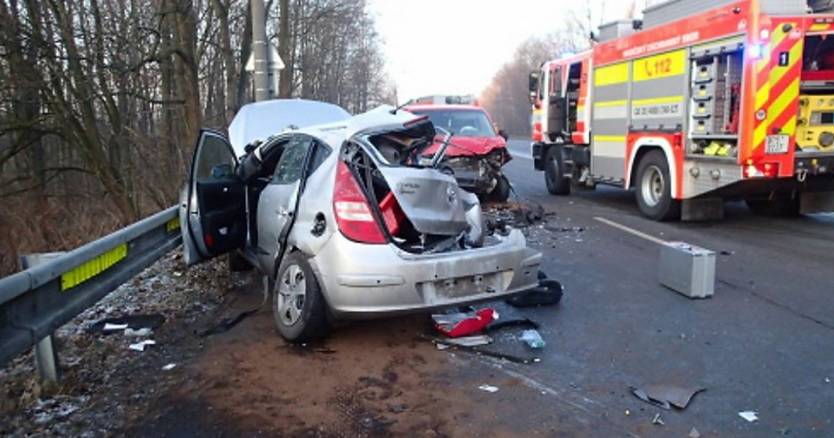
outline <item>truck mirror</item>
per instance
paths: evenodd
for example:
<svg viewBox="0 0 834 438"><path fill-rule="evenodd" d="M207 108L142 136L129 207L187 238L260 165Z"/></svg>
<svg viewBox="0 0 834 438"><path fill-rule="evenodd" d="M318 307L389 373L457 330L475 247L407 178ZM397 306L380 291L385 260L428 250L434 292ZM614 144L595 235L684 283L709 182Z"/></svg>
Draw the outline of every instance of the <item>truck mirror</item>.
<svg viewBox="0 0 834 438"><path fill-rule="evenodd" d="M529 74L529 81L528 88L531 94L531 95L535 95L538 89L539 76L538 72L534 71Z"/></svg>

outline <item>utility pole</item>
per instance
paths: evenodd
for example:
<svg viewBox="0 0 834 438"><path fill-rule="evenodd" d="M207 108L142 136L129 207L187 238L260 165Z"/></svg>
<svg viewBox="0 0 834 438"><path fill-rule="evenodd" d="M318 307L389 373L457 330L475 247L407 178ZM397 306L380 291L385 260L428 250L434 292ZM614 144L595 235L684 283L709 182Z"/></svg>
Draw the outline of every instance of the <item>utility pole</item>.
<svg viewBox="0 0 834 438"><path fill-rule="evenodd" d="M252 13L252 47L254 63L254 97L255 101L263 101L269 99L269 91L267 50L265 9L263 0L250 0L250 4Z"/></svg>

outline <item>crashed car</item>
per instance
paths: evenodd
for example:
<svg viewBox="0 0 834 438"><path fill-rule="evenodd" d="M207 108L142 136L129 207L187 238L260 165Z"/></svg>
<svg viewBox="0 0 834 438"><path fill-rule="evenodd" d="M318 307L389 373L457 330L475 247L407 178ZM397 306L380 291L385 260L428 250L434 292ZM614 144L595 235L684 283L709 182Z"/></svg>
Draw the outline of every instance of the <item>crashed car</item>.
<svg viewBox="0 0 834 438"><path fill-rule="evenodd" d="M268 111L258 115L245 109L236 117L267 116L277 132L258 142L250 142L239 159L224 134L204 129L200 134L180 209L185 257L188 265L233 251L260 270L267 277L277 331L287 340L299 342L325 335L333 320L393 315L466 304L508 296L535 287L541 254L527 247L521 231L507 228L486 234L477 196L460 189L454 178L432 165L419 164L422 151L433 144L436 132L429 119L383 106L365 114L307 127L300 120L275 120ZM233 126L261 125L257 121L234 120ZM298 101L276 101L273 105L292 105ZM316 111L317 105L306 105L305 112ZM302 117L298 112L288 111L287 117ZM333 109L321 104L320 111Z"/></svg>
<svg viewBox="0 0 834 438"><path fill-rule="evenodd" d="M454 137L446 153L446 158L443 166L445 171L454 175L461 187L476 194L487 200L504 203L509 197L511 189L509 181L502 171L502 167L512 159L506 146L507 136L503 131L496 129L487 112L482 108L472 105L411 105L404 109L418 115L427 115L437 129L444 133L451 133ZM431 148L423 152L430 157L441 146L439 141Z"/></svg>

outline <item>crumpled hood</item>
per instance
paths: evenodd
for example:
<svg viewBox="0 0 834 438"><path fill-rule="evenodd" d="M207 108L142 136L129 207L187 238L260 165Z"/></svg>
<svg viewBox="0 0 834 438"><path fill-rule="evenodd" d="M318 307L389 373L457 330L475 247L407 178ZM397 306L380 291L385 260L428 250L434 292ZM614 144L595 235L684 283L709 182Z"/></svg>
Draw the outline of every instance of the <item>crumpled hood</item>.
<svg viewBox="0 0 834 438"><path fill-rule="evenodd" d="M453 136L451 142L446 152L447 157L475 156L486 155L495 150L506 148L506 143L504 139L498 136L492 137L473 137ZM436 142L423 152L423 156L433 156L442 143Z"/></svg>

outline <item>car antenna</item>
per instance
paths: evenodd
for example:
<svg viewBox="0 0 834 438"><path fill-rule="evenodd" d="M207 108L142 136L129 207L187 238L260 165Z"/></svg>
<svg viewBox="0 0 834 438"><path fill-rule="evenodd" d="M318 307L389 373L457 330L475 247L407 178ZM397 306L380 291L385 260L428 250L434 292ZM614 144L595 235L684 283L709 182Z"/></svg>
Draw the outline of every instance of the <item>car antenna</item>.
<svg viewBox="0 0 834 438"><path fill-rule="evenodd" d="M395 115L398 111L411 104L411 102L413 101L409 100L404 103L398 106L390 111L390 114Z"/></svg>

